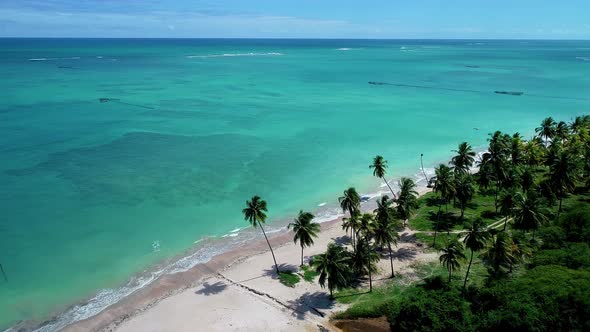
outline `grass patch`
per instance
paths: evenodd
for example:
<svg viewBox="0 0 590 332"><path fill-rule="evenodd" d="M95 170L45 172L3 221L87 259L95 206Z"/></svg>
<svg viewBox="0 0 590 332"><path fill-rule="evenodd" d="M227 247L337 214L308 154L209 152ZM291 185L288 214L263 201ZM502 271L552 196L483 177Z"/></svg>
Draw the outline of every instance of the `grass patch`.
<svg viewBox="0 0 590 332"><path fill-rule="evenodd" d="M279 273L279 278L280 282L286 286L294 288L293 287L300 281L300 277L298 275L291 271L282 271L280 272Z"/></svg>
<svg viewBox="0 0 590 332"><path fill-rule="evenodd" d="M304 265L302 268L303 272L303 279L308 282L314 282L315 278L319 275L318 274L313 268L308 265Z"/></svg>

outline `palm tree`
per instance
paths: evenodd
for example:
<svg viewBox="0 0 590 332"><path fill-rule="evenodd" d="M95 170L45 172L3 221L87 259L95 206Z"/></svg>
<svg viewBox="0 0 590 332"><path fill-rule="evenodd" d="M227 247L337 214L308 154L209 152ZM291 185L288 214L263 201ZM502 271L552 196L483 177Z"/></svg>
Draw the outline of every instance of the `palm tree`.
<svg viewBox="0 0 590 332"><path fill-rule="evenodd" d="M333 298L333 290L347 287L351 278L350 257L349 253L342 247L334 243L330 243L327 248L327 251L323 254L315 256L313 261L313 265L319 275L319 285L323 288L327 285L330 292L330 298Z"/></svg>
<svg viewBox="0 0 590 332"><path fill-rule="evenodd" d="M347 212L349 213L350 217L349 221L354 221L355 216L360 209L361 198L354 187L351 187L343 192L343 196L338 198L340 205L344 213ZM354 222L350 224L352 229L351 238L351 242L354 248L354 237L355 231Z"/></svg>
<svg viewBox="0 0 590 332"><path fill-rule="evenodd" d="M579 134L582 129L587 127L590 126L590 115L586 115L582 116L578 116L574 119L569 127L570 127L572 133L575 134Z"/></svg>
<svg viewBox="0 0 590 332"><path fill-rule="evenodd" d="M382 156L378 155L373 159L373 164L368 167L373 169L373 175L383 180L390 190L394 198L396 197L395 193L394 192L387 181L384 177L386 173L387 166L387 162Z"/></svg>
<svg viewBox="0 0 590 332"><path fill-rule="evenodd" d="M412 179L404 177L402 177L399 182L400 190L397 201L397 211L400 217L404 220L404 224L410 217L413 211L418 208L418 193L415 189L416 185Z"/></svg>
<svg viewBox="0 0 590 332"><path fill-rule="evenodd" d="M489 248L489 249L481 254L482 262L489 267L491 273L493 277L497 277L503 268L508 268L514 261L511 251L509 238L506 232L499 232Z"/></svg>
<svg viewBox="0 0 590 332"><path fill-rule="evenodd" d="M460 268L460 261L465 259L464 249L462 244L455 238L447 243L446 247L441 249L443 253L439 258L441 264L443 264L447 268L449 277L448 281L451 282L452 272Z"/></svg>
<svg viewBox="0 0 590 332"><path fill-rule="evenodd" d="M458 153L452 158L451 163L454 167L455 172L468 172L471 167L472 167L475 160L476 153L472 149L471 145L466 142L459 143L458 150L453 150L453 152Z"/></svg>
<svg viewBox="0 0 590 332"><path fill-rule="evenodd" d="M509 153L509 141L511 140L510 136L503 134L499 131L496 131L489 140L489 144L488 151L483 154L480 165L482 169L484 168L488 171L492 171L496 186L495 195L495 200L496 212L497 214L498 203L497 203L500 187L502 182L506 177Z"/></svg>
<svg viewBox="0 0 590 332"><path fill-rule="evenodd" d="M320 230L320 225L313 222L314 215L308 212L304 212L301 210L298 216L294 221L288 225L288 229L293 228L294 234L294 242L299 241L301 248L301 267L304 263L304 257L303 253L304 247L311 247L314 243L313 238L317 237Z"/></svg>
<svg viewBox="0 0 590 332"><path fill-rule="evenodd" d="M458 200L460 205L461 215L461 221L464 217L464 213L466 205L473 198L475 191L474 183L472 175L465 173L459 173L455 178L455 196Z"/></svg>
<svg viewBox="0 0 590 332"><path fill-rule="evenodd" d="M561 144L562 143L568 139L570 129L568 125L563 121L561 121L556 125L555 130L555 138L560 140Z"/></svg>
<svg viewBox="0 0 590 332"><path fill-rule="evenodd" d="M365 241L359 241L356 243L356 247L351 259L351 265L354 271L360 276L368 274L369 280L370 292L372 292L372 273L377 272L377 267L373 264L380 260L380 256L376 252L372 250L369 240L365 237Z"/></svg>
<svg viewBox="0 0 590 332"><path fill-rule="evenodd" d="M383 247L383 246L387 245L389 251L389 255L391 268L391 277L394 277L392 245L396 245L400 237L397 231L398 225L393 221L395 220L391 212L384 212L382 208L379 205L376 211L376 221L375 226L373 230L373 235L376 245Z"/></svg>
<svg viewBox="0 0 590 332"><path fill-rule="evenodd" d="M537 137L530 140L525 143L523 149L525 161L528 166L534 167L539 166L543 158L544 150L541 145L540 141L541 140Z"/></svg>
<svg viewBox="0 0 590 332"><path fill-rule="evenodd" d="M501 214L504 216L505 220L503 230L506 230L507 222L511 215L515 205L515 200L516 192L513 190L505 190L501 192L499 201L500 209Z"/></svg>
<svg viewBox="0 0 590 332"><path fill-rule="evenodd" d="M465 289L473 259L474 253L483 249L490 237L490 233L486 229L485 225L481 219L476 219L471 225L469 229L466 233L463 241L465 245L471 252L468 268L466 274L464 281L463 289Z"/></svg>
<svg viewBox="0 0 590 332"><path fill-rule="evenodd" d="M515 197L515 206L513 210L514 216L514 228L523 230L524 231L533 231L533 240L534 238L535 230L543 223L547 221L547 210L540 199L534 192L530 191L525 194L521 193L517 193Z"/></svg>
<svg viewBox="0 0 590 332"><path fill-rule="evenodd" d="M541 123L540 127L537 127L535 130L539 137L544 138L546 148L547 146L547 142L555 137L556 131L556 124L553 118L549 117L544 119Z"/></svg>
<svg viewBox="0 0 590 332"><path fill-rule="evenodd" d="M262 225L266 220L267 205L266 201L262 200L259 196L255 195L250 201L246 201L246 207L241 211L244 215L244 219L248 221L255 229L258 225L261 229L271 252L275 266L275 269L278 276L279 272L278 265L273 251L267 236Z"/></svg>
<svg viewBox="0 0 590 332"><path fill-rule="evenodd" d="M510 144L510 154L513 165L518 165L522 163L523 161L523 143L521 135L519 133L515 133L512 137Z"/></svg>
<svg viewBox="0 0 590 332"><path fill-rule="evenodd" d="M448 202L448 200L454 191L452 172L450 168L444 164L440 164L435 170L436 175L437 179L435 184L434 191L439 193L439 207L437 217L437 221L435 227L435 231L433 243L433 247L435 246L437 233L439 226L441 211L442 206L443 202Z"/></svg>
<svg viewBox="0 0 590 332"><path fill-rule="evenodd" d="M568 193L572 192L575 188L575 183L578 171L578 166L574 156L567 151L559 151L550 166L549 173L549 179L554 191L559 199L559 205L557 217L558 219L562 209L562 201Z"/></svg>

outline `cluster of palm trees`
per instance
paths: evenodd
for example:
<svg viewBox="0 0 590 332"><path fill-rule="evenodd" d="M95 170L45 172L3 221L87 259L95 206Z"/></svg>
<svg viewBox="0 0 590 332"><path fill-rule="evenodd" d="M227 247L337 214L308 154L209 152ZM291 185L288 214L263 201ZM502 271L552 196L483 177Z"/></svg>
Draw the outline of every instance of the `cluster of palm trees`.
<svg viewBox="0 0 590 332"><path fill-rule="evenodd" d="M556 123L552 118L546 118L536 130L537 136L526 142L518 133L511 136L498 131L490 135L488 150L479 163L479 171L474 176L467 173L468 167L473 163L475 155L467 143L460 144L456 155L451 161L452 168L442 164L435 170L437 175L435 189L440 198L439 215L443 203L448 204L451 199L458 199L461 209L461 217L463 217L464 203L474 192L473 182L477 183L482 192L493 190L496 212L499 210L505 221L502 231L486 228L481 219L476 219L464 235L462 244L458 238L448 239L440 257L440 262L447 268L450 282L453 272L460 268L462 261L466 259L465 246L471 253L463 285L466 286L475 252L483 251L480 256L491 277L499 277L512 270L514 265L520 262L530 254L530 243L535 241L535 232L542 224L547 222L552 214L551 207L557 205L557 210L554 214L558 219L562 208L562 200L575 190L576 185L588 177L590 170L590 116L582 116L577 118L570 124L563 122ZM529 241L508 230L506 224L512 221L512 229L533 233ZM474 180L465 180L468 176Z"/></svg>
<svg viewBox="0 0 590 332"><path fill-rule="evenodd" d="M466 288L475 253L481 252L480 257L492 276L496 277L512 271L513 265L521 262L528 252L526 241L516 236L512 230L521 230L523 234L532 231L532 241L538 228L551 217L550 208L557 205L557 219L562 209L562 202L583 178L586 186L590 185L589 177L590 171L590 116L579 116L569 124L562 122L557 123L551 118L546 118L536 130L537 135L526 142L518 133L510 135L497 131L490 135L488 148L478 163L479 169L475 175L470 172L476 162L476 154L467 142L460 143L448 165L442 164L435 168L434 189L438 199L438 210L434 233L434 248L444 205L447 213L449 202L459 206L461 219L465 219L465 209L476 193L476 184L481 192L494 194L495 214L499 213L504 219L503 230L488 229L481 219L475 219L460 237L450 237L448 232L445 246L441 250L440 262L447 268L449 281L466 258L465 248L470 251L468 264L463 284ZM343 211L347 215L341 227L350 233L350 246L331 242L324 253L314 256L311 263L319 274L319 282L322 287L327 286L332 297L334 290L350 286L366 275L369 280L369 291L372 291L372 274L377 271L376 263L380 258L379 253L388 249L392 278L394 274L392 247L397 245L400 230L418 207L418 195L414 181L408 178L401 178L399 182L399 192L395 193L385 178L388 166L385 158L377 155L370 166L374 175L384 181L391 192L393 198L384 195L377 202L377 208L371 213L361 212L361 198L354 187L347 188L338 200ZM300 210L298 217L288 226L294 230L294 241L301 245L301 265L304 264L303 248L312 246L320 230L319 224L313 222L314 215ZM263 227L266 220L267 203L258 196L254 196L243 210L244 217L254 227L260 227L269 246L277 273L280 273L272 248ZM512 225L511 229L506 229L509 221Z"/></svg>

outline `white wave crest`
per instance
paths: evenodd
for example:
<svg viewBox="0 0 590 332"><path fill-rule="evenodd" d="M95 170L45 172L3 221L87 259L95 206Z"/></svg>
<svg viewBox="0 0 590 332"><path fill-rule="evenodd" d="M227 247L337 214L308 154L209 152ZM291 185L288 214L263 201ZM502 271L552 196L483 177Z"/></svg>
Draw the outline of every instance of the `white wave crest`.
<svg viewBox="0 0 590 332"><path fill-rule="evenodd" d="M576 59L583 61L590 61L590 57L576 57Z"/></svg>
<svg viewBox="0 0 590 332"><path fill-rule="evenodd" d="M281 56L285 54L277 52L259 53L251 52L249 53L228 53L220 54L198 55L190 55L185 57L188 58L207 58L226 57L236 57L257 56Z"/></svg>

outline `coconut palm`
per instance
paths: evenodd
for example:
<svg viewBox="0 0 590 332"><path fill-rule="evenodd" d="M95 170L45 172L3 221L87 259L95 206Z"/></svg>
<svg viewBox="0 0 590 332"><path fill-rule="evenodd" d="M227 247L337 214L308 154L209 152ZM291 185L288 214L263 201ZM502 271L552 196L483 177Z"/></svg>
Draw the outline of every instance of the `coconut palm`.
<svg viewBox="0 0 590 332"><path fill-rule="evenodd" d="M447 269L449 275L448 280L450 283L452 275L452 272L460 268L460 261L465 259L464 249L462 244L455 238L447 243L446 247L442 248L441 251L443 252L439 258L441 264L443 264Z"/></svg>
<svg viewBox="0 0 590 332"><path fill-rule="evenodd" d="M508 268L513 264L514 260L511 250L510 245L510 240L506 232L499 232L496 236L488 250L482 253L480 256L482 258L482 262L488 267L490 272L493 277L499 276L503 269Z"/></svg>
<svg viewBox="0 0 590 332"><path fill-rule="evenodd" d="M525 163L529 166L535 167L541 164L543 158L544 150L538 137L536 137L524 143L523 151L524 155Z"/></svg>
<svg viewBox="0 0 590 332"><path fill-rule="evenodd" d="M467 173L460 173L455 176L455 185L454 183L455 191L455 196L459 202L460 205L461 215L460 214L461 221L464 217L464 213L466 205L473 198L475 191L473 176Z"/></svg>
<svg viewBox="0 0 590 332"><path fill-rule="evenodd" d="M534 182L534 176L533 172L530 167L525 166L522 169L520 177L521 182L520 184L522 188L522 190L526 192L527 191L532 188L535 183Z"/></svg>
<svg viewBox="0 0 590 332"><path fill-rule="evenodd" d="M387 160L384 160L383 156L379 155L375 156L373 160L373 164L368 167L373 169L373 175L383 180L390 190L394 198L396 197L396 196L394 192L385 178L386 170L388 166L387 165Z"/></svg>
<svg viewBox="0 0 590 332"><path fill-rule="evenodd" d="M304 257L303 253L304 247L308 247L313 246L314 242L313 238L317 237L320 230L320 225L313 222L314 215L308 212L305 212L301 210L298 216L294 221L288 225L288 229L293 228L294 236L294 241L296 244L298 240L301 247L301 267L304 263Z"/></svg>
<svg viewBox="0 0 590 332"><path fill-rule="evenodd" d="M505 190L501 192L499 200L500 209L500 213L504 216L505 220L503 230L505 230L507 225L508 220L512 214L515 204L515 200L516 192L513 190Z"/></svg>
<svg viewBox="0 0 590 332"><path fill-rule="evenodd" d="M355 216L360 209L361 198L354 187L351 187L343 192L343 196L338 198L340 205L344 213L348 212L350 217L349 222L352 229L351 238L351 242L354 248L355 220Z"/></svg>
<svg viewBox="0 0 590 332"><path fill-rule="evenodd" d="M370 242L366 236L365 240L361 240L357 241L355 250L351 258L351 266L357 275L361 276L368 275L369 279L369 291L372 292L372 273L377 272L377 267L375 263L380 260L380 256L373 250L372 250Z"/></svg>
<svg viewBox="0 0 590 332"><path fill-rule="evenodd" d="M499 131L497 131L489 138L489 144L488 151L483 154L480 166L488 171L492 172L495 183L495 198L496 214L498 206L497 201L499 192L502 182L506 177L509 153L509 143L511 139L509 135L503 134Z"/></svg>
<svg viewBox="0 0 590 332"><path fill-rule="evenodd" d="M398 241L400 237L397 230L399 225L396 225L395 220L391 214L387 214L387 217L380 217L380 212L377 212L377 217L373 231L373 235L376 245L382 247L387 246L389 253L390 262L391 270L391 276L393 279L394 275L393 258L392 245L396 246Z"/></svg>
<svg viewBox="0 0 590 332"><path fill-rule="evenodd" d="M555 193L559 200L559 205L557 217L558 219L562 209L562 201L567 195L575 189L575 184L578 172L578 165L575 159L575 156L567 151L559 151L551 164L549 170L549 180Z"/></svg>
<svg viewBox="0 0 590 332"><path fill-rule="evenodd" d="M555 130L555 138L559 140L562 143L568 139L570 129L568 125L563 121L561 121L556 125Z"/></svg>
<svg viewBox="0 0 590 332"><path fill-rule="evenodd" d="M533 231L533 240L534 238L535 230L542 224L547 221L547 210L544 206L540 198L534 192L530 191L525 194L521 193L517 193L514 199L515 205L513 210L514 220L514 228L523 230L524 231Z"/></svg>
<svg viewBox="0 0 590 332"><path fill-rule="evenodd" d="M441 163L436 169L435 167L435 172L437 179L435 184L434 191L439 193L439 207L437 217L437 221L435 226L435 230L433 242L433 248L436 243L436 239L440 221L441 212L442 204L448 202L449 199L454 191L453 180L453 175L451 169L447 166Z"/></svg>
<svg viewBox="0 0 590 332"><path fill-rule="evenodd" d="M490 234L487 230L484 223L482 219L476 219L471 225L465 235L463 242L467 248L471 251L468 267L464 281L463 289L465 289L473 259L474 253L484 249L485 246L490 237Z"/></svg>
<svg viewBox="0 0 590 332"><path fill-rule="evenodd" d="M393 223L395 219L395 212L392 206L393 200L390 200L388 196L384 194L377 202L377 207L374 211L375 215L375 219L377 223L382 223L386 224Z"/></svg>
<svg viewBox="0 0 590 332"><path fill-rule="evenodd" d="M399 182L400 191L396 200L397 204L396 208L398 213L402 220L404 220L404 226L406 221L410 218L412 212L419 207L418 200L418 193L415 189L416 185L413 180L405 177L402 177Z"/></svg>
<svg viewBox="0 0 590 332"><path fill-rule="evenodd" d="M457 150L452 150L457 154L452 158L451 163L453 165L455 172L468 172L471 167L473 166L475 159L476 154L473 150L471 146L467 142L463 142L459 144L459 145Z"/></svg>
<svg viewBox="0 0 590 332"><path fill-rule="evenodd" d="M513 165L518 165L520 164L524 161L523 158L524 151L523 153L524 144L522 140L522 136L518 133L515 133L512 137L511 141L510 142L510 154L511 160Z"/></svg>
<svg viewBox="0 0 590 332"><path fill-rule="evenodd" d="M334 243L330 243L327 248L326 252L320 255L314 256L313 265L319 275L319 284L323 289L327 284L330 294L330 298L333 298L333 290L347 287L351 278L352 271L350 267L350 263L351 259L349 253L342 247Z"/></svg>
<svg viewBox="0 0 590 332"><path fill-rule="evenodd" d="M547 117L549 118L546 118L542 121L540 126L535 129L535 131L538 135L539 137L544 138L545 144L545 146L547 146L547 142L555 137L556 131L556 124L552 117Z"/></svg>
<svg viewBox="0 0 590 332"><path fill-rule="evenodd" d="M250 201L246 201L246 207L241 211L244 215L244 219L250 223L255 229L258 225L261 229L271 252L275 266L276 273L279 274L279 270L274 253L267 236L262 225L266 220L267 205L266 201L262 200L259 196L255 195Z"/></svg>
<svg viewBox="0 0 590 332"><path fill-rule="evenodd" d="M590 115L586 115L582 116L577 116L572 122L570 126L569 126L572 133L574 134L578 134L584 128L588 128L590 125Z"/></svg>

